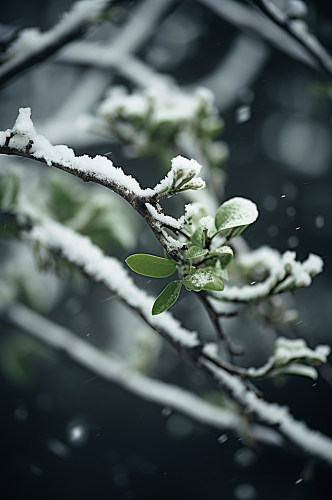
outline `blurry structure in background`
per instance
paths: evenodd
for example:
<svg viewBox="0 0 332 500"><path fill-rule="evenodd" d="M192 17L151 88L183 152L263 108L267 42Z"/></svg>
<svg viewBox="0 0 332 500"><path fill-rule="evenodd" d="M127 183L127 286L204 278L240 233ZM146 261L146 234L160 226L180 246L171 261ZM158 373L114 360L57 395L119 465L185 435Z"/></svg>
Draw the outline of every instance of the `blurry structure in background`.
<svg viewBox="0 0 332 500"><path fill-rule="evenodd" d="M202 174L211 190L189 191L169 201L165 213L183 214L183 204L199 200L212 216L222 201L233 196L249 198L257 202L261 217L243 236L253 250L267 244L283 252L295 249L303 262L311 251L324 257L325 271L312 288L249 305L223 303L220 312L231 340L245 347L245 356L235 358L238 367L259 366L268 371L266 360L278 359L275 341L280 336L305 338L317 363L323 361L323 353L314 350L318 344L331 344L330 246L331 242L331 78L329 59L322 46L331 51L332 19L324 2L306 3L296 0L253 1L254 6L236 0L151 0L117 1L96 0L91 2L50 1L39 3L12 2L0 28L0 40L3 53L0 69L0 130L6 130L16 119L18 107L31 107L36 130L54 144L66 144L78 154L104 155L145 186L154 186L170 167L170 160L179 153L203 164ZM297 433L291 432L292 447L280 432L240 414L237 403L213 388L199 372L181 363L179 357L152 329L108 292L82 275L72 261L65 264L54 249L50 253L36 241L34 251L16 235L29 230L29 220L18 219L19 232L12 223L18 190L44 214L81 235L122 261L131 252L161 253L149 229L125 202L100 186L85 184L69 175L24 159L1 155L1 211L5 213L0 229L1 371L3 376L7 463L19 496L32 490L39 499L51 490L58 497L101 498L111 495L126 499L184 497L211 499L222 496L242 500L277 499L302 492L302 499L325 498L326 476L313 462L278 453L278 448L292 452ZM331 365L322 365L318 381L290 376L256 384L269 400L289 405L292 413L331 436L330 411ZM198 331L203 342L215 342L215 330L192 292L181 295L173 311L187 329ZM272 271L263 259L260 271L248 275L245 286L254 290ZM160 291L159 281L140 276L134 278L139 287L156 296ZM316 443L317 454L329 457L329 438ZM299 40L315 32L322 44L309 37L308 49ZM246 243L235 240L235 254L246 250ZM278 17L286 32L261 13ZM57 25L58 17L73 7L73 11ZM221 341L221 360L227 359L227 349ZM240 265L233 277L240 279ZM311 444L309 429L305 446ZM302 364L308 373L315 368ZM323 65L326 74L316 71Z"/></svg>

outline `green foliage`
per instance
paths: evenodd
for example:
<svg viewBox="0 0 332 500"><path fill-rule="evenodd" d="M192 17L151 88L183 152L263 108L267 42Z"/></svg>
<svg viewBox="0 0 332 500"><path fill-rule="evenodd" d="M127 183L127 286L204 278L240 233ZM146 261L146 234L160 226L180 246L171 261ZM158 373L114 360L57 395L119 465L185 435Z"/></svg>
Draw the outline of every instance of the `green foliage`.
<svg viewBox="0 0 332 500"><path fill-rule="evenodd" d="M188 250L187 254L187 258L188 260L197 258L205 255L209 253L207 249L203 249L202 247L193 245Z"/></svg>
<svg viewBox="0 0 332 500"><path fill-rule="evenodd" d="M136 254L129 256L126 260L127 265L135 272L144 276L160 278L167 277L174 273L176 268L176 264L175 261L168 259L146 254Z"/></svg>
<svg viewBox="0 0 332 500"><path fill-rule="evenodd" d="M182 280L177 280L168 284L155 301L152 308L152 315L156 315L160 314L170 308L176 301L180 293L182 285Z"/></svg>
<svg viewBox="0 0 332 500"><path fill-rule="evenodd" d="M327 362L327 357L331 353L331 348L326 345L320 345L313 349L309 348L304 339L290 339L283 337L279 337L275 342L273 355L269 359L265 365L259 369L249 368L248 373L252 378L256 378L264 376L274 377L278 377L290 374L305 376L314 379L318 377L317 371L314 367Z"/></svg>
<svg viewBox="0 0 332 500"><path fill-rule="evenodd" d="M112 87L96 113L102 118L107 129L125 143L130 144L138 156L156 156L162 164L168 167L170 159L177 155L178 145L184 135L198 147L208 162L210 167L219 169L224 167L228 154L227 145L219 141L213 140L223 132L224 122L219 116L218 111L214 104L214 98L210 91L202 88L190 93L185 93L171 87L168 92L158 93L151 89L143 91L138 91L128 94L124 87Z"/></svg>
<svg viewBox="0 0 332 500"><path fill-rule="evenodd" d="M236 197L223 203L218 210L215 217L215 225L218 232L222 232L228 239L232 239L240 234L246 227L257 219L258 215L258 211L256 205L248 199Z"/></svg>
<svg viewBox="0 0 332 500"><path fill-rule="evenodd" d="M222 243L233 238L242 232L245 227L256 220L258 213L256 205L249 200L241 198L234 198L224 203L219 208L215 217L215 228L212 218L207 217L205 210L200 211L199 216L192 217L190 224L185 225L186 233L188 233L186 245L188 250L181 252L182 259L178 263L165 252L165 258L144 254L137 254L129 256L126 260L127 265L135 272L144 276L160 278L171 276L177 270L181 279L170 282L157 298L152 309L152 314L156 315L165 311L175 303L180 293L183 284L188 291L194 291L198 292L202 290L214 292L221 292L224 288L223 280L228 279L227 267L233 258L233 251L231 247L223 244L219 245L220 238L215 238L221 231L223 235Z"/></svg>
<svg viewBox="0 0 332 500"><path fill-rule="evenodd" d="M196 270L188 275L183 279L183 283L188 290L200 291L201 290L221 291L225 288L222 281L218 275L210 268L201 268Z"/></svg>

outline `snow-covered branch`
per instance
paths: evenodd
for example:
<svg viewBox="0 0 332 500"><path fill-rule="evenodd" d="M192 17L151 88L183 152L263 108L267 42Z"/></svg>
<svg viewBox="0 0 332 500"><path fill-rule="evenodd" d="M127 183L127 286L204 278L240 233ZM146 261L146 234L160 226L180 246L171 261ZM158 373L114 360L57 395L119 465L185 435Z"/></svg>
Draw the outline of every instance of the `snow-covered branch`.
<svg viewBox="0 0 332 500"><path fill-rule="evenodd" d="M321 68L330 76L332 76L332 59L330 55L321 44L315 35L309 32L307 24L301 19L292 19L288 12L283 12L275 3L270 0L248 0L249 3L259 8L267 17L284 30L302 45L307 50L309 54L315 58Z"/></svg>
<svg viewBox="0 0 332 500"><path fill-rule="evenodd" d="M228 409L219 408L205 401L186 390L149 377L130 369L125 361L116 360L87 341L78 337L69 330L56 324L21 304L16 303L9 306L1 315L3 320L7 321L46 343L52 347L66 353L73 360L102 378L121 387L130 393L149 402L174 410L201 424L220 430L233 430L240 433L245 423L243 418Z"/></svg>
<svg viewBox="0 0 332 500"><path fill-rule="evenodd" d="M250 417L257 419L260 423L271 426L276 429L290 442L305 454L320 459L332 467L332 439L326 436L319 431L310 429L304 422L296 420L290 413L287 407L279 405L275 403L270 403L261 398L257 397L253 391L248 391L243 381L238 377L230 374L202 358L202 365L214 378L230 395Z"/></svg>
<svg viewBox="0 0 332 500"><path fill-rule="evenodd" d="M54 146L44 137L37 133L30 117L31 112L30 108L21 108L13 128L0 133L0 154L23 156L38 161L65 171L80 178L86 182L91 181L105 186L125 199L145 220L150 226L158 240L170 255L176 258L184 245L167 234L165 227L177 233L194 214L193 206L187 205L186 214L179 219L164 215L159 204L159 200L173 195L184 190L191 189L196 190L204 187L206 183L197 177L201 167L195 160L191 160L178 156L172 160L172 168L166 177L153 188L142 189L138 181L129 175L125 174L121 168L115 167L112 161L105 157L101 156L90 157L86 155L82 156L76 156L73 150L63 145Z"/></svg>
<svg viewBox="0 0 332 500"><path fill-rule="evenodd" d="M151 311L154 299L143 290L137 287L125 268L117 259L105 255L100 248L93 244L88 237L83 236L70 229L46 217L35 223L30 231L25 232L25 238L33 244L39 244L43 248L60 254L63 258L79 267L87 276L96 282L105 285L108 290L115 294L126 304L138 313L148 324L165 338L171 344L180 350L198 347L200 343L196 332L191 332L182 327L172 314L167 312L160 316L152 316ZM25 214L29 216L30 207L26 206Z"/></svg>
<svg viewBox="0 0 332 500"><path fill-rule="evenodd" d="M31 28L23 30L8 50L3 56L4 61L0 68L0 85L2 85L16 75L32 66L41 62L48 58L63 46L82 35L91 24L97 19L112 0L78 0L72 7L69 12L65 13L57 24L47 31L42 33L38 28Z"/></svg>
<svg viewBox="0 0 332 500"><path fill-rule="evenodd" d="M287 251L282 255L276 250L266 247L262 247L258 249L238 256L237 264L247 273L251 270L260 266L261 271L268 272L268 276L264 281L242 286L226 286L222 293L213 293L214 297L222 301L239 302L255 302L286 291L293 291L299 288L309 286L312 281L312 277L322 272L324 264L322 258L314 254L310 254L307 260L302 263L296 261L296 252L292 251Z"/></svg>
<svg viewBox="0 0 332 500"><path fill-rule="evenodd" d="M218 357L216 344L202 344L197 333L186 330L168 311L161 316L153 316L150 311L154 299L137 287L119 262L114 258L105 256L99 248L92 244L88 238L76 233L72 230L39 214L39 222L33 221L28 225L22 220L25 229L22 233L29 242L42 248L58 253L65 259L79 267L84 273L95 281L105 285L111 292L116 294L122 301L134 310L157 332L169 343L174 347L183 358L198 369L203 371L209 380L217 382L223 390L237 403L244 413L249 415L255 421L265 425L274 427L299 449L332 465L332 440L317 431L312 431L304 424L295 420L290 414L287 409L276 404L271 404L256 396L255 391L249 390L246 381L246 370L239 368L237 376L232 368L227 372L227 363L223 363ZM33 208L26 204L24 212L27 217L36 215ZM305 356L313 358L316 352L305 349ZM61 336L62 340L67 346L66 337ZM328 354L318 351L318 356ZM86 349L85 344L82 348Z"/></svg>

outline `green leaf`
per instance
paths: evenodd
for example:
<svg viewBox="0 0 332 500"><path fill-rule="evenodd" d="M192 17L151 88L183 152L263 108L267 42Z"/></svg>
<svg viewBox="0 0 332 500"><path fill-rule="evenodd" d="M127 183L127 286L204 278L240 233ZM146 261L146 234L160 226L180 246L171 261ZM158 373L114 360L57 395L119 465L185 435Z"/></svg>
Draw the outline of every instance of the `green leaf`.
<svg viewBox="0 0 332 500"><path fill-rule="evenodd" d="M198 246L192 245L188 250L187 255L187 259L192 259L200 257L207 254L209 250L205 249L204 249Z"/></svg>
<svg viewBox="0 0 332 500"><path fill-rule="evenodd" d="M212 266L211 269L212 270L223 280L228 280L229 278L227 270L223 268L219 260L218 260L213 268Z"/></svg>
<svg viewBox="0 0 332 500"><path fill-rule="evenodd" d="M258 215L257 206L250 200L240 197L236 197L227 201L220 206L215 217L215 226L218 231L233 230L226 232L233 237L238 236L246 227L257 219Z"/></svg>
<svg viewBox="0 0 332 500"><path fill-rule="evenodd" d="M203 228L200 226L199 226L191 237L191 242L194 243L192 244L201 248L203 247Z"/></svg>
<svg viewBox="0 0 332 500"><path fill-rule="evenodd" d="M202 290L221 291L224 289L224 285L220 277L214 272L210 269L206 268L201 268L196 270L193 274L188 275L183 279L183 283L187 290L193 290L197 291Z"/></svg>
<svg viewBox="0 0 332 500"><path fill-rule="evenodd" d="M181 290L182 284L182 280L177 280L168 284L165 288L160 294L155 301L152 308L152 315L156 315L160 314L170 308L177 300Z"/></svg>
<svg viewBox="0 0 332 500"><path fill-rule="evenodd" d="M146 254L136 254L129 256L126 260L127 265L135 272L142 275L150 277L155 277L160 278L167 277L174 273L176 266L175 261L168 259Z"/></svg>
<svg viewBox="0 0 332 500"><path fill-rule="evenodd" d="M214 258L212 257L217 257L219 261L223 267L226 267L232 259L233 257L233 250L228 246L223 246L219 248L218 248L213 251L209 253L209 257Z"/></svg>

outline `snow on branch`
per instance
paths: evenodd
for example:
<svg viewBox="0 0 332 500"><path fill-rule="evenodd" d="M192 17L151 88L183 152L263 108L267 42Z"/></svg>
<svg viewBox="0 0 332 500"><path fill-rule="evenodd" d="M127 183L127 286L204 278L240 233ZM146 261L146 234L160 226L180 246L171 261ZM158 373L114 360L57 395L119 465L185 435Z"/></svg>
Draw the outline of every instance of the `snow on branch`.
<svg viewBox="0 0 332 500"><path fill-rule="evenodd" d="M330 55L321 44L315 35L309 32L306 22L301 19L291 19L295 11L289 10L287 13L281 10L275 3L270 0L247 0L250 4L255 5L271 20L292 36L296 40L312 55L326 73L332 76L332 59ZM297 17L301 17L306 14L305 10L300 11L298 9L295 13Z"/></svg>
<svg viewBox="0 0 332 500"><path fill-rule="evenodd" d="M279 29L277 25L273 25L266 17L261 16L261 14L250 7L243 4L235 0L197 0L201 3L208 7L219 16L243 32L251 33L268 42L291 57L300 61L314 68L318 66L315 58L289 34Z"/></svg>
<svg viewBox="0 0 332 500"><path fill-rule="evenodd" d="M238 256L238 265L246 272L261 265L261 270L267 271L269 275L264 281L256 283L252 285L236 286L226 286L222 294L217 292L213 293L213 297L223 301L246 302L253 302L287 291L292 291L298 288L305 287L310 285L314 276L322 272L324 264L322 258L314 254L310 254L307 260L302 263L296 261L296 252L292 251L287 251L282 255L276 250L266 247L262 247L258 249Z"/></svg>
<svg viewBox="0 0 332 500"><path fill-rule="evenodd" d="M248 368L246 372L248 376L255 378L270 376L273 377L285 374L294 374L306 376L314 379L318 379L318 374L314 366L322 364L327 362L327 356L331 353L331 348L327 345L318 345L314 350L308 347L304 339L289 339L282 337L278 337L275 343L273 355L270 356L266 364L257 369L252 367Z"/></svg>
<svg viewBox="0 0 332 500"><path fill-rule="evenodd" d="M271 404L256 396L255 392L248 389L248 385L239 370L240 377L224 368L220 363L215 362L215 344L202 345L196 332L191 332L185 329L168 311L161 316L151 316L151 308L153 299L137 287L119 262L115 259L107 256L86 237L78 234L72 230L39 214L39 222L36 221L36 215L30 206L26 204L24 212L27 217L35 215L35 220L31 222L31 226L22 231L28 241L41 247L57 253L83 270L84 273L95 281L103 284L134 310L187 360L199 369L211 380L217 381L220 386L239 406L245 412L254 417L254 421L272 427L277 426L277 430L304 453L312 455L332 465L332 440L319 432L310 430L304 423L296 421L289 412L287 408L275 404ZM305 350L305 357L318 355L321 359L328 351L313 353ZM68 347L71 339L64 335L62 339L63 345ZM81 352L88 354L86 345L80 344ZM142 390L142 397L146 397L146 391ZM126 387L125 381L121 384Z"/></svg>
<svg viewBox="0 0 332 500"><path fill-rule="evenodd" d="M65 259L82 269L85 274L96 282L104 284L110 291L116 295L139 314L149 325L157 331L174 346L180 349L197 347L200 343L196 332L191 332L183 328L170 312L166 312L161 316L152 316L151 311L154 299L143 290L137 287L125 268L117 259L105 255L100 248L93 244L89 238L79 234L67 227L47 218L43 218L40 222L35 224L31 230L25 233L26 239L34 244L39 244L46 249L57 252ZM29 206L24 213L29 216Z"/></svg>
<svg viewBox="0 0 332 500"><path fill-rule="evenodd" d="M158 240L170 255L176 258L183 245L173 238L165 231L165 227L177 233L194 213L191 205L187 205L186 214L178 220L163 214L161 207L158 203L160 199L172 196L177 193L188 189L195 190L205 187L204 181L196 176L199 172L201 167L195 160L189 160L180 156L173 159L171 171L165 178L153 188L142 189L137 180L129 175L125 174L121 168L115 166L111 160L103 156L96 156L92 158L86 155L76 156L73 150L64 145L53 146L46 138L37 133L30 116L31 108L20 108L19 113L13 128L0 133L0 154L15 155L22 156L42 162L70 173L80 178L86 182L90 181L98 183L108 188L122 197L141 215L150 226Z"/></svg>
<svg viewBox="0 0 332 500"><path fill-rule="evenodd" d="M28 28L23 30L4 55L5 61L0 67L0 85L4 84L8 80L22 71L46 59L64 45L82 35L89 25L97 19L112 0L80 0L73 4L69 12L65 13L57 24L47 31L42 33L38 28Z"/></svg>
<svg viewBox="0 0 332 500"><path fill-rule="evenodd" d="M130 393L147 401L176 411L201 424L220 430L232 430L240 432L244 424L243 418L230 410L217 407L205 401L184 389L155 379L150 378L129 368L126 362L116 360L87 341L78 337L69 330L45 318L21 304L15 302L1 316L6 320L56 349L63 351L73 360L104 379L121 387Z"/></svg>
<svg viewBox="0 0 332 500"><path fill-rule="evenodd" d="M257 397L253 391L249 391L241 378L235 375L231 375L221 368L217 367L202 357L201 360L202 364L209 372L214 374L214 378L230 395L242 408L261 423L273 427L304 453L317 458L332 466L332 439L319 431L310 429L304 422L296 420L290 413L288 408L274 403L270 403L261 398Z"/></svg>

